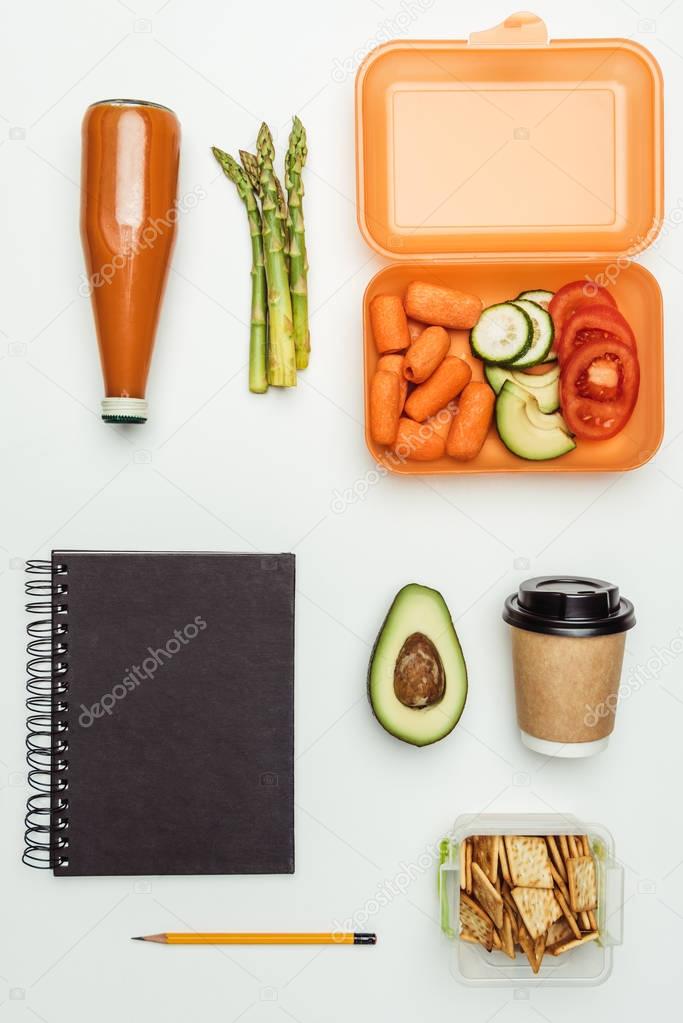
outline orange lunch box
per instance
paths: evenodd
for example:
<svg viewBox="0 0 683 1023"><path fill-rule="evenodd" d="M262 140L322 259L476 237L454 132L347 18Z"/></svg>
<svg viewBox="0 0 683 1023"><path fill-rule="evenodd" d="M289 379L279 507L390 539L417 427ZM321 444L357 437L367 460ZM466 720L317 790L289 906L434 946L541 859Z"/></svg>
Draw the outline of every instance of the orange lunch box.
<svg viewBox="0 0 683 1023"><path fill-rule="evenodd" d="M469 41L394 41L374 50L359 69L356 80L357 208L359 227L369 245L392 262L372 278L364 297L366 441L374 460L401 474L458 474L483 472L624 471L642 465L655 454L663 436L663 336L661 292L656 279L632 258L654 241L663 220L663 105L661 69L644 47L624 39L548 40L545 24L533 14L520 13L491 30L472 34ZM510 453L492 429L478 458L463 464L446 457L428 464L392 459L369 437L368 393L377 358L369 321L369 302L379 293L403 294L409 281L416 279L439 283L479 295L485 306L512 298L526 290L555 290L573 280L587 278L608 287L637 337L641 374L638 402L626 429L609 441L578 441L575 451L551 462L528 462ZM483 376L482 364L471 356L467 332L452 331L451 352L468 358L476 380Z"/></svg>

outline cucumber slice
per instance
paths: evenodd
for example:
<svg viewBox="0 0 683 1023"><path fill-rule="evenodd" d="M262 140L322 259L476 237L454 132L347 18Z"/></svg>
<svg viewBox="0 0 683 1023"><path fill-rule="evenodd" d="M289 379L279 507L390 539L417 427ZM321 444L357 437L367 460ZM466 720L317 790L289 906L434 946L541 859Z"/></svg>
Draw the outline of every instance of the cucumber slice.
<svg viewBox="0 0 683 1023"><path fill-rule="evenodd" d="M507 364L523 357L532 344L534 327L528 312L515 303L506 302L494 305L484 309L477 323L470 332L470 343L473 354L487 363L496 364Z"/></svg>
<svg viewBox="0 0 683 1023"><path fill-rule="evenodd" d="M521 308L529 317L533 326L533 335L531 345L522 355L515 358L511 363L516 369L520 369L533 366L544 361L552 347L554 336L554 328L552 319L549 313L535 302L524 299L517 299L513 304Z"/></svg>
<svg viewBox="0 0 683 1023"><path fill-rule="evenodd" d="M517 300L527 300L532 301L541 306L542 308L547 310L549 304L554 296L553 292L542 289L537 290L525 291L517 295Z"/></svg>

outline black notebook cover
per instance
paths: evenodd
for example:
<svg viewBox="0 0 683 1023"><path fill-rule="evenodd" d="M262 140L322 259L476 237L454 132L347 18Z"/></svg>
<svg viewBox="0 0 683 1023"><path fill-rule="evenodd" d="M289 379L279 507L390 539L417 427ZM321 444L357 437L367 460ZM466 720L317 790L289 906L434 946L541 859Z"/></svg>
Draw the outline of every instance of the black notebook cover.
<svg viewBox="0 0 683 1023"><path fill-rule="evenodd" d="M53 579L67 586L62 596L53 596L53 644L56 626L67 624L61 661L66 665L64 707L53 704L53 717L67 722L68 766L59 773L66 783L68 829L52 832L67 841L51 859L56 875L289 873L294 871L293 785L294 556L216 553L132 553L55 551L52 557Z"/></svg>

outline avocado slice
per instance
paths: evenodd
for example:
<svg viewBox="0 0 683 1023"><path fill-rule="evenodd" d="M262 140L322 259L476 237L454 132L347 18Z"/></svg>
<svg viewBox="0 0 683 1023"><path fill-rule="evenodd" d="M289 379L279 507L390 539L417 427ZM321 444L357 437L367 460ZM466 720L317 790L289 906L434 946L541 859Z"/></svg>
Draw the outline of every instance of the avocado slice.
<svg viewBox="0 0 683 1023"><path fill-rule="evenodd" d="M535 396L512 381L505 381L496 401L496 423L499 434L503 442L509 450L520 457L530 460L546 460L559 457L573 450L576 445L561 415L557 413L550 415L542 413Z"/></svg>
<svg viewBox="0 0 683 1023"><path fill-rule="evenodd" d="M484 370L486 378L496 394L500 393L504 384L509 380L531 393L536 397L540 411L544 413L551 413L559 409L559 379L560 371L559 366L555 365L548 369L546 373L534 375L499 366L487 365Z"/></svg>
<svg viewBox="0 0 683 1023"><path fill-rule="evenodd" d="M368 673L368 695L375 717L389 733L402 740L417 746L424 746L440 740L452 731L462 714L468 691L467 671L459 641L446 603L439 591L414 583L403 586L396 596L381 628L371 655Z"/></svg>

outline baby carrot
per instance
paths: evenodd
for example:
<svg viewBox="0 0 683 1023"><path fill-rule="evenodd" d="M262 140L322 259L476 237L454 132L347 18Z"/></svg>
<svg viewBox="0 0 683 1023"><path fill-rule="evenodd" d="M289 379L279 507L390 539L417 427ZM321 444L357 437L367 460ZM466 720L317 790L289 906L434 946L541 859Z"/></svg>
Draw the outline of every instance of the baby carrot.
<svg viewBox="0 0 683 1023"><path fill-rule="evenodd" d="M455 406L455 402L450 402L449 405L439 410L434 416L430 417L427 421L437 435L443 438L445 445L449 432L452 419L452 410Z"/></svg>
<svg viewBox="0 0 683 1023"><path fill-rule="evenodd" d="M388 354L379 359L377 365L377 370L385 370L396 373L399 377L400 383L399 408L399 412L402 412L407 397L408 383L404 375L404 357L399 354Z"/></svg>
<svg viewBox="0 0 683 1023"><path fill-rule="evenodd" d="M431 375L447 354L450 347L450 337L445 329L439 326L430 326L425 329L417 339L413 341L406 353L403 370L405 378L409 381L418 384L423 382Z"/></svg>
<svg viewBox="0 0 683 1023"><path fill-rule="evenodd" d="M430 422L419 423L407 418L400 418L397 435L393 447L394 452L402 460L429 461L439 458L444 454L445 446L444 438L438 434Z"/></svg>
<svg viewBox="0 0 683 1023"><path fill-rule="evenodd" d="M406 401L405 410L410 418L421 422L445 407L471 380L471 368L464 360L456 356L447 356L437 368L430 378L416 388Z"/></svg>
<svg viewBox="0 0 683 1023"><path fill-rule="evenodd" d="M418 281L414 281L409 284L405 295L404 304L407 315L417 320L430 324L435 324L455 329L469 329L477 323L482 310L482 302L477 296L439 285Z"/></svg>
<svg viewBox="0 0 683 1023"><path fill-rule="evenodd" d="M378 295L370 302L370 316L374 340L377 350L381 354L388 352L402 351L410 345L410 338L406 315L400 297L395 295Z"/></svg>
<svg viewBox="0 0 683 1023"><path fill-rule="evenodd" d="M403 375L404 356L395 352L390 354L384 355L378 360L376 368Z"/></svg>
<svg viewBox="0 0 683 1023"><path fill-rule="evenodd" d="M415 341L425 329L425 324L409 318L407 321L408 325L409 335L411 343Z"/></svg>
<svg viewBox="0 0 683 1023"><path fill-rule="evenodd" d="M385 370L378 370L373 376L370 393L370 418L371 436L376 443L387 445L393 444L397 433L399 417L400 383L399 377L396 373Z"/></svg>
<svg viewBox="0 0 683 1023"><path fill-rule="evenodd" d="M471 460L479 454L488 433L493 414L495 399L494 391L483 381L473 381L468 384L461 393L453 418L446 445L448 455L462 461Z"/></svg>

